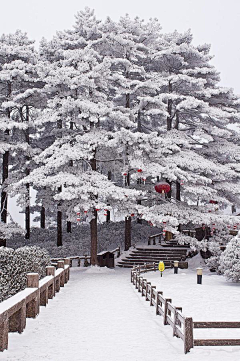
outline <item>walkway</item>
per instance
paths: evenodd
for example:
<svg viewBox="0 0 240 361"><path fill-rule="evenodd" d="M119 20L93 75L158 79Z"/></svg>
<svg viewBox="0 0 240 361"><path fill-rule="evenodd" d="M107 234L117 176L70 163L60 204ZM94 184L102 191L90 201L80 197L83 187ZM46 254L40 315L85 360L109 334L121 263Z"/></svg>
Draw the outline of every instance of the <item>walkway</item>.
<svg viewBox="0 0 240 361"><path fill-rule="evenodd" d="M154 308L149 306L149 303L144 301L130 282L130 270L122 269L113 270L93 268L85 269L72 267L70 280L53 300L49 300L47 307L42 307L39 315L35 320L27 319L27 325L23 334L9 334L9 349L0 354L0 360L9 361L97 361L171 361L175 360L182 361L187 359L193 361L205 360L212 361L223 355L222 351L215 351L211 348L197 349L192 350L187 356L183 354L183 342L172 335L172 329L168 326L162 326L162 318L155 315ZM234 352L231 356L231 360L234 361ZM221 360L230 360L228 357L224 359L220 357Z"/></svg>

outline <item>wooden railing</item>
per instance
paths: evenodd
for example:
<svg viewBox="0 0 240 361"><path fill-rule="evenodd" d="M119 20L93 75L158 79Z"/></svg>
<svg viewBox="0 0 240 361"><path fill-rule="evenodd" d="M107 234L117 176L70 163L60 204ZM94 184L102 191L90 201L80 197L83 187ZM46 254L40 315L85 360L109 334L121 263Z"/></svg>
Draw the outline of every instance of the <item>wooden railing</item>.
<svg viewBox="0 0 240 361"><path fill-rule="evenodd" d="M158 244L162 244L161 243L163 236L163 234L161 233L157 234L154 235L150 236L149 235L148 241L148 245L156 245L156 241Z"/></svg>
<svg viewBox="0 0 240 361"><path fill-rule="evenodd" d="M77 261L77 266L80 267L82 262L83 260L83 264L82 265L86 266L89 262L90 260L90 256L84 255L86 256L72 256L67 258L70 260L70 267L72 267L73 263L73 261ZM51 264L54 266L56 266L58 261L62 259L63 258L52 258L51 260Z"/></svg>
<svg viewBox="0 0 240 361"><path fill-rule="evenodd" d="M40 306L46 306L48 299L52 299L64 284L68 282L70 274L70 260L67 259L57 261L57 269L53 266L46 267L46 277L40 280L38 273L31 273L27 274L27 288L6 300L0 303L0 351L3 351L8 348L8 332L15 332L22 333L26 325L26 318L34 318L40 313Z"/></svg>
<svg viewBox="0 0 240 361"><path fill-rule="evenodd" d="M163 291L157 291L156 286L152 286L150 281L149 283L146 278L141 277L141 274L150 271L156 271L157 267L155 263L151 264L146 264L143 266L135 266L131 271L131 281L135 286L135 287L142 295L146 301L150 301L150 306L155 306L156 310L156 315L161 315L163 318L163 324L172 326L173 332L173 336L176 336L182 339L184 344L184 353L188 352L195 346L228 346L240 345L240 339L194 339L193 334L193 328L240 328L240 322L193 322L193 318L183 316L182 311L182 307L176 307L171 304L172 300L169 298L163 298Z"/></svg>
<svg viewBox="0 0 240 361"><path fill-rule="evenodd" d="M82 256L72 256L67 258L70 260L70 267L72 267L74 259L76 262L77 260L77 267L81 267L81 265L85 267L88 265L91 257L86 255ZM120 255L120 247L118 247L113 250L109 252L114 253L116 253L116 257L119 257ZM51 264L55 266L56 266L57 262L63 258L52 258L51 260Z"/></svg>

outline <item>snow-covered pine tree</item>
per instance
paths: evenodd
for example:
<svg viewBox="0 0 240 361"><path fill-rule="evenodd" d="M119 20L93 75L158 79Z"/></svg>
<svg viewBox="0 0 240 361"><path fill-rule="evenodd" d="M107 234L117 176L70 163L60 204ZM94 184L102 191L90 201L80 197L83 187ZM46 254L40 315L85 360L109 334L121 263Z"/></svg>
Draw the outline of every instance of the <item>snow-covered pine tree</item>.
<svg viewBox="0 0 240 361"><path fill-rule="evenodd" d="M182 147L180 153L174 152L167 155L167 157L156 159L154 163L148 163L147 175L151 176L158 162L162 167L162 172L158 175L164 180L176 183L176 193L177 203L172 199L173 204L167 203L158 207L152 208L152 218L155 219L155 215L165 211L165 215L178 214L182 220L186 214L185 225L189 220L196 224L206 223L210 225L219 215L207 214L215 209L214 205L208 203L212 198L216 199L221 206L228 204L232 193L239 194L239 173L236 160L233 165L220 161L219 157L209 157L204 150L207 145L209 151L212 145L216 143L216 135L218 139L217 147L221 147L221 142L225 142L226 135L230 143L233 132L227 129L228 123L239 119L239 102L229 89L224 92L221 88L217 87L218 75L214 68L209 63L209 46L195 47L191 44L192 38L189 32L183 35L176 33L164 36L157 48L153 50L151 67L149 69L152 75L152 84L156 91L156 96L150 100L146 97L147 110L156 109L160 103L161 113L156 117L152 111L151 116L142 115L142 123L151 121L152 128L156 129L161 136ZM224 192L220 191L221 185L225 184L226 174L232 185L228 191L226 185L224 187ZM225 94L227 99L225 107L223 100L219 102L220 94ZM182 198L184 202L180 203L180 181L182 185ZM211 101L204 100L202 94L208 94ZM234 150L239 146L233 142ZM220 215L219 222L223 221Z"/></svg>
<svg viewBox="0 0 240 361"><path fill-rule="evenodd" d="M149 54L150 48L159 38L160 25L156 19L152 20L146 23L138 18L132 19L127 15L121 18L116 24L109 17L101 27L104 33L102 41L106 45L101 49L101 53L111 57L111 72L112 74L110 83L109 96L114 103L115 107L128 116L129 122L125 127L141 137L141 132L146 132L146 123L142 124L141 120L145 105L143 100L145 97L149 98L154 92L150 77L145 69L150 61ZM129 159L132 150L130 145L126 141L122 154L118 156L119 161L118 166L121 170L120 175L125 174L125 183L126 187L131 187L131 173L137 170L137 164L129 166ZM131 216L125 217L125 249L127 250L131 244ZM139 179L135 179L136 182L141 183L141 176ZM141 199L138 199L136 203L141 204ZM124 144L124 140L120 141Z"/></svg>
<svg viewBox="0 0 240 361"><path fill-rule="evenodd" d="M61 136L37 157L38 162L43 165L33 171L22 183L30 182L46 188L51 188L53 192L53 198L58 202L60 209L67 213L69 220L76 221L76 213L83 213L89 221L91 226L91 264L97 264L97 213L101 209L112 207L118 208L129 213L132 206L131 196L135 204L138 192L123 189L114 185L106 176L101 174L101 162L112 162L110 156L108 142L112 137L114 129L126 124L129 120L119 111L114 109L112 102L107 98L108 80L110 76L110 62L106 57L102 57L95 49L96 45L95 40L85 39L84 47L76 48L71 42L72 36L71 32L65 32L64 36L60 34L53 40L58 42L58 51L56 60L42 69L42 75L46 83L45 89L50 95L46 110L38 121L44 121L61 122ZM86 37L90 32L84 33L78 20L79 36ZM69 44L65 47L67 34L69 37ZM114 124L110 132L109 128L110 122ZM85 17L90 17L87 10ZM103 153L105 159L100 159ZM69 123L74 123L70 128ZM119 145L115 144L115 148Z"/></svg>
<svg viewBox="0 0 240 361"><path fill-rule="evenodd" d="M212 271L216 271L217 273L221 273L220 269L218 268L222 265L220 265L220 258L222 253L226 248L226 247L229 242L233 237L229 232L229 228L225 227L226 228L218 227L216 228L215 224L214 226L215 226L212 232L212 236L208 242L207 246L212 255L208 260L207 258L207 265L210 269Z"/></svg>
<svg viewBox="0 0 240 361"><path fill-rule="evenodd" d="M237 235L231 239L229 243L227 245L225 251L221 254L220 258L220 262L219 269L226 277L234 282L240 282L240 230Z"/></svg>
<svg viewBox="0 0 240 361"><path fill-rule="evenodd" d="M20 178L24 175L28 175L30 171L30 162L33 150L30 144L31 134L33 131L33 124L32 122L36 105L40 102L39 95L41 84L38 79L37 70L37 56L33 46L33 41L29 40L26 34L19 31L13 34L4 35L0 38L1 48L1 60L0 77L1 89L0 93L1 99L1 111L2 117L1 119L2 127L5 127L4 133L5 135L5 151L3 155L3 168L2 177L3 181L2 198L2 221L6 223L7 211L7 193L6 189L7 183L11 183ZM25 189L21 190L21 197L20 201L25 209L25 225L26 231L25 238L29 240L30 234L30 205L29 184L26 184ZM11 180L9 182L8 171L10 159L11 159ZM11 156L8 152L12 149Z"/></svg>

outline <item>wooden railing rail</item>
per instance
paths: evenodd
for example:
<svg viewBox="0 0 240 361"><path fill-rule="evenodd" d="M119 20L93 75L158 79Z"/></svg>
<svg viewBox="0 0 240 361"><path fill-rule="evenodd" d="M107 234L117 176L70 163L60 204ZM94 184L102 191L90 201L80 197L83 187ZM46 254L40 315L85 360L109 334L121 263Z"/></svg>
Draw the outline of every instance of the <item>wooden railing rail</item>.
<svg viewBox="0 0 240 361"><path fill-rule="evenodd" d="M76 260L77 262L77 267L85 266L89 265L89 262L91 257L87 255L83 255L85 256L71 256L67 258L70 259L70 267L72 267L73 261ZM51 264L54 266L56 266L58 261L63 259L61 258L52 258L51 260ZM114 253L116 253L116 257L119 257L120 255L120 247L118 247L113 250L109 252Z"/></svg>
<svg viewBox="0 0 240 361"><path fill-rule="evenodd" d="M22 333L26 325L26 318L34 318L39 314L40 306L46 306L48 299L52 299L57 291L59 293L60 287L64 287L64 284L68 282L70 274L70 259L65 259L63 260L59 260L57 266L57 270L52 266L46 266L46 277L40 280L38 273L31 273L27 274L27 288L6 300L0 303L0 351L3 351L8 348L8 332L15 332Z"/></svg>
<svg viewBox="0 0 240 361"><path fill-rule="evenodd" d="M162 297L164 292L156 290L156 286L152 286L151 283L141 276L142 273L150 271L157 270L156 264L152 263L133 267L131 271L131 281L135 287L142 295L146 301L150 301L150 306L154 306L156 310L156 315L159 315L163 317L163 324L172 326L173 331L173 335L182 339L184 344L184 351L185 355L189 350L195 346L229 346L240 345L240 339L194 339L193 334L193 328L240 328L240 322L202 322L204 321L193 322L193 318L183 316L182 311L182 307L176 307L172 305L172 299Z"/></svg>
<svg viewBox="0 0 240 361"><path fill-rule="evenodd" d="M148 245L156 245L157 240L159 245L160 243L161 245L162 236L163 238L163 233L158 233L160 234L154 234L156 235L149 236L148 241Z"/></svg>
<svg viewBox="0 0 240 361"><path fill-rule="evenodd" d="M86 264L86 262L90 261L90 256L84 255L86 256L72 256L67 258L70 260L70 267L72 267L72 262L75 260L77 260L77 266L80 267L81 267L81 261L84 261L84 264ZM58 261L63 259L61 258L52 258L51 260L51 264L54 266L56 266Z"/></svg>
<svg viewBox="0 0 240 361"><path fill-rule="evenodd" d="M120 255L120 246L111 251L111 253L116 253L116 257L119 257Z"/></svg>

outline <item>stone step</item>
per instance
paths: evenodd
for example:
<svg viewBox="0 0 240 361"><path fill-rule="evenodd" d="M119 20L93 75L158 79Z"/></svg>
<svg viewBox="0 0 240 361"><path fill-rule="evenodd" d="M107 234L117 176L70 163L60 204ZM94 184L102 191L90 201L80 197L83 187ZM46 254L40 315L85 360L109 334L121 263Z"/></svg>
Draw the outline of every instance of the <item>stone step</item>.
<svg viewBox="0 0 240 361"><path fill-rule="evenodd" d="M131 257L127 256L127 257L122 258L122 261L126 261L133 260L139 261L142 260L146 262L155 262L160 260L164 260L164 259L168 261L180 261L182 257L172 257L174 256L168 257L164 256L158 257Z"/></svg>
<svg viewBox="0 0 240 361"><path fill-rule="evenodd" d="M185 252L189 249L187 248L172 248L168 247L164 248L143 248L137 247L131 251L136 252L136 251L147 252L174 252L178 251L181 252Z"/></svg>
<svg viewBox="0 0 240 361"><path fill-rule="evenodd" d="M132 267L135 265L143 265L146 263L154 263L158 264L160 260L165 263L165 267L168 268L172 267L174 261L176 260L180 261L186 255L188 248L174 248L170 247L166 248L156 248L151 246L149 247L138 247L135 249L131 250L131 252L120 261L118 262L118 266L123 267L128 267L126 268Z"/></svg>
<svg viewBox="0 0 240 361"><path fill-rule="evenodd" d="M131 252L130 255L135 256L143 256L148 255L152 256L165 255L179 255L181 256L186 255L186 252Z"/></svg>
<svg viewBox="0 0 240 361"><path fill-rule="evenodd" d="M117 265L117 266L121 267L132 268L134 266L139 265L143 265L147 262L125 262L119 261ZM172 268L170 264L164 262L166 270L167 269Z"/></svg>

